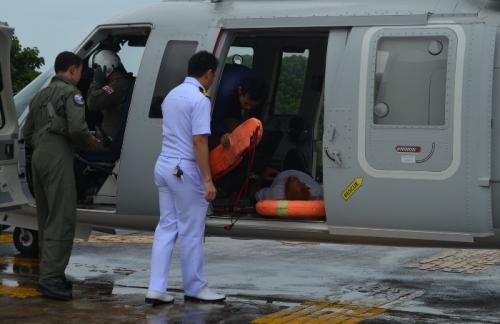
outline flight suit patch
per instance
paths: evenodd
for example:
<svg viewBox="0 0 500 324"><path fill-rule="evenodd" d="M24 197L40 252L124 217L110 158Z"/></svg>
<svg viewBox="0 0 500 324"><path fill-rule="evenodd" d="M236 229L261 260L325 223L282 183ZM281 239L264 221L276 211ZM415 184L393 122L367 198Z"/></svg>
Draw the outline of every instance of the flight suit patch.
<svg viewBox="0 0 500 324"><path fill-rule="evenodd" d="M83 97L81 95L77 94L78 95L74 95L74 102L78 105L84 105L85 102L84 101Z"/></svg>
<svg viewBox="0 0 500 324"><path fill-rule="evenodd" d="M113 93L114 91L115 90L111 87L107 85L105 86L103 86L102 89L105 93L109 95Z"/></svg>

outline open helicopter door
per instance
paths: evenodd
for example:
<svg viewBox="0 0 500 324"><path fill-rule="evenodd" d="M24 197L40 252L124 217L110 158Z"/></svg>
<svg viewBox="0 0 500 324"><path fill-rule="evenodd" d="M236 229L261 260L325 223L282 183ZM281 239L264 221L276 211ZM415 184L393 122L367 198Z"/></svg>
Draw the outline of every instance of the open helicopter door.
<svg viewBox="0 0 500 324"><path fill-rule="evenodd" d="M1 77L0 82L0 211L6 208L15 207L27 203L27 199L24 195L18 173L18 152L17 141L19 130L13 98L10 71L10 52L13 33L13 29L0 23L0 73ZM0 217L1 222L4 217Z"/></svg>
<svg viewBox="0 0 500 324"><path fill-rule="evenodd" d="M483 24L457 25L448 24L405 27L383 27L353 28L348 34L344 31L332 31L329 42L326 81L324 149L324 173L325 197L330 233L341 235L445 241L473 242L475 237L485 237L493 234L490 178L492 86L496 28Z"/></svg>

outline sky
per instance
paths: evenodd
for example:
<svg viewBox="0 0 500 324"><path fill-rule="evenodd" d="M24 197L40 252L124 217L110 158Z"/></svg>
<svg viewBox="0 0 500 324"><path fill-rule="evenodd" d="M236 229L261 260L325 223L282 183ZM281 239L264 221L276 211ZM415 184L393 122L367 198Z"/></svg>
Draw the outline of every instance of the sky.
<svg viewBox="0 0 500 324"><path fill-rule="evenodd" d="M162 2L160 0L34 0L0 0L0 21L7 22L10 26L15 28L15 34L19 39L23 47L37 47L46 64L39 70L43 71L52 66L56 56L59 52L67 50L74 50L93 29L97 25L116 15L148 4Z"/></svg>

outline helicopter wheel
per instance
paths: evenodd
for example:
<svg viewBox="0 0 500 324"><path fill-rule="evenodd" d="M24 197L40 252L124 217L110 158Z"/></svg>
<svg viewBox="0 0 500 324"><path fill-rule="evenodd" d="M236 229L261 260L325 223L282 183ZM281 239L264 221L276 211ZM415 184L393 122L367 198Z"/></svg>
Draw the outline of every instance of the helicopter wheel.
<svg viewBox="0 0 500 324"><path fill-rule="evenodd" d="M14 230L13 235L14 244L16 248L22 255L37 256L39 248L38 243L38 232L34 230L27 229L21 228L16 227Z"/></svg>

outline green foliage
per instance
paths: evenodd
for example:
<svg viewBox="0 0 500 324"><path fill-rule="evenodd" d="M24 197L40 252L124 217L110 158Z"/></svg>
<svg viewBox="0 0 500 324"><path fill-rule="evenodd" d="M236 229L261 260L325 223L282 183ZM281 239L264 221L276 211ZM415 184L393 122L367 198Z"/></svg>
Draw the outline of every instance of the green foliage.
<svg viewBox="0 0 500 324"><path fill-rule="evenodd" d="M304 87L308 58L302 55L292 55L290 56L285 56L282 60L277 90L274 110L275 114L297 114L300 108ZM243 59L242 65L252 68L253 62L253 55L241 55ZM227 57L225 63L228 64L233 64L234 55L232 55Z"/></svg>
<svg viewBox="0 0 500 324"><path fill-rule="evenodd" d="M285 56L282 60L278 86L277 90L274 110L275 114L297 114L300 108L304 87L307 64L307 57L300 55Z"/></svg>
<svg viewBox="0 0 500 324"><path fill-rule="evenodd" d="M20 43L18 38L15 35L12 40L11 57L11 69L13 92L16 93L22 89L41 73L37 69L44 65L44 59L39 56L39 51L37 47L32 48L28 47L23 48Z"/></svg>

